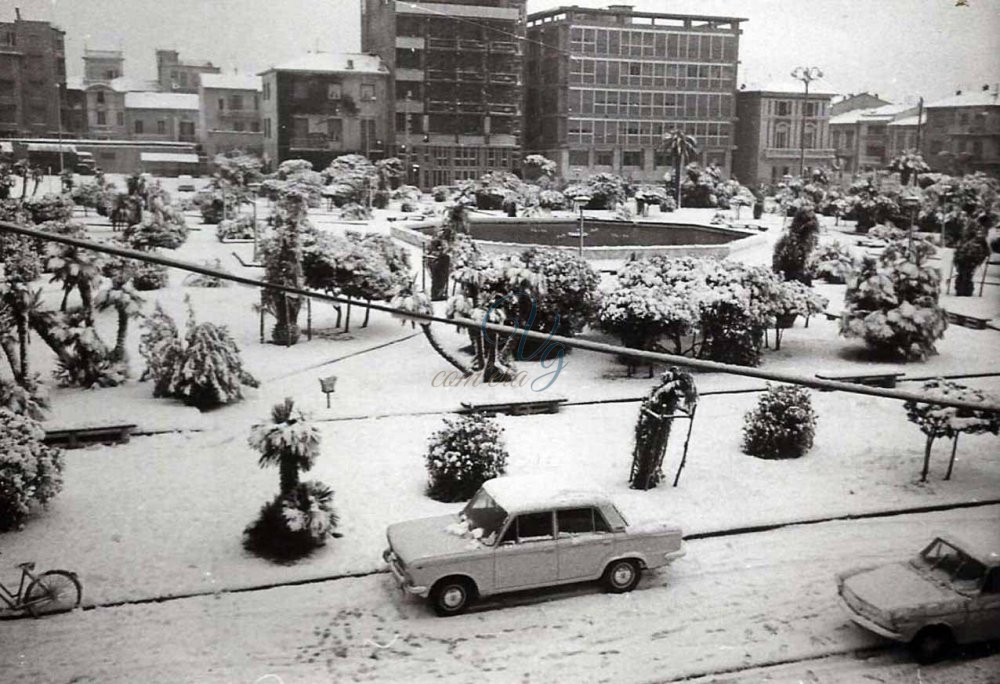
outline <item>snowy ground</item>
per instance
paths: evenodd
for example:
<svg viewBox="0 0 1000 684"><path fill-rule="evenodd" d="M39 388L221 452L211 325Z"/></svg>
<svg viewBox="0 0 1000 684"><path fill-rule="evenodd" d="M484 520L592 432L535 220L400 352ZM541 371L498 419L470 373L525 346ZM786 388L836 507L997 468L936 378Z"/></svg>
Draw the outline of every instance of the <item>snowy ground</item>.
<svg viewBox="0 0 1000 684"><path fill-rule="evenodd" d="M694 676L721 682L886 682L995 683L1000 661L995 645L976 646L968 657L921 669L911 662L904 650L852 624L837 604L834 574L857 566L910 557L939 529L998 530L1000 506L972 510L821 524L689 543L687 556L663 571L648 574L634 593L606 595L593 585L519 594L495 600L459 618L437 619L421 601L403 597L386 574L292 587L93 610L34 621L0 622L0 668L10 681L55 682L316 682L325 681L564 682L673 681Z"/></svg>

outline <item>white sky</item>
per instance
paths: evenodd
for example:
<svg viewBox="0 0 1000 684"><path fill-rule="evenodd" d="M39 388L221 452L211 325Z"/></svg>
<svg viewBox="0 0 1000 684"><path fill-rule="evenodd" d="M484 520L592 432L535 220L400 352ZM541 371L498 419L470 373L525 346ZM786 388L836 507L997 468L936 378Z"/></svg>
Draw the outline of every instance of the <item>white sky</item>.
<svg viewBox="0 0 1000 684"><path fill-rule="evenodd" d="M929 99L941 98L960 88L969 89L1000 83L1000 0L968 0L970 7L957 7L954 0L630 0L640 10L746 17L741 44L741 82L783 80L795 65L820 66L826 74L825 87L844 92L870 91L898 103L922 95ZM81 74L84 43L93 48L123 48L126 53L126 75L135 78L153 78L155 47L178 48L182 58L208 59L228 70L257 71L310 50L359 51L359 0L0 0L0 19L12 20L14 6L21 6L23 17L53 20L67 32L67 70L72 76ZM610 4L593 0L528 0L529 13L568 4L597 7Z"/></svg>

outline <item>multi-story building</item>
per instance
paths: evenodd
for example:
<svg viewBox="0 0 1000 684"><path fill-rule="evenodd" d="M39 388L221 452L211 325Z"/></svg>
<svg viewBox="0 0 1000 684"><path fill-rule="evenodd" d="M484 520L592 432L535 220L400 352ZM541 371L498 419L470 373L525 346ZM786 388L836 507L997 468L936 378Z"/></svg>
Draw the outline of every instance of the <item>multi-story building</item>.
<svg viewBox="0 0 1000 684"><path fill-rule="evenodd" d="M358 153L370 157L379 157L385 154L391 131L386 103L389 98L389 69L378 56L363 54L331 53L311 53L262 72L261 110L264 158L275 165L287 159L299 158L308 160L318 169L325 168L334 157L349 153Z"/></svg>
<svg viewBox="0 0 1000 684"><path fill-rule="evenodd" d="M220 68L209 62L181 62L178 51L166 49L156 49L157 79L160 90L167 92L196 94L199 88L201 75L209 73L220 73Z"/></svg>
<svg viewBox="0 0 1000 684"><path fill-rule="evenodd" d="M126 92L124 96L125 120L129 138L134 140L192 142L197 141L197 126L199 118L199 101L198 94L149 92Z"/></svg>
<svg viewBox="0 0 1000 684"><path fill-rule="evenodd" d="M955 173L982 171L1000 177L1000 102L997 88L988 85L977 91L966 92L958 91L954 96L926 104L927 121L921 147L924 158L933 170Z"/></svg>
<svg viewBox="0 0 1000 684"><path fill-rule="evenodd" d="M86 137L88 130L87 99L87 93L83 84L83 79L76 77L69 77L62 93L60 122L61 126L61 133L70 137Z"/></svg>
<svg viewBox="0 0 1000 684"><path fill-rule="evenodd" d="M737 96L736 150L733 156L733 175L745 184L773 183L788 175L799 175L803 150L806 169L833 166L834 152L831 145L829 125L830 100L834 94L825 92L820 88L811 90L807 99L801 84L774 83L767 86L741 89Z"/></svg>
<svg viewBox="0 0 1000 684"><path fill-rule="evenodd" d="M411 182L425 187L450 184L457 180L476 178L490 170L513 170L519 166L523 115L522 44L524 36L525 0L422 0L416 3L387 0L361 0L362 24L362 52L380 55L391 71L390 97L383 105L394 125L389 137L399 156L408 162Z"/></svg>
<svg viewBox="0 0 1000 684"><path fill-rule="evenodd" d="M526 148L555 160L562 176L570 178L593 171L612 171L635 179L660 180L673 164L661 148L663 135L675 128L695 137L699 146L698 162L719 165L728 175L732 161L735 88L741 18L694 16L633 11L630 5L612 5L604 9L565 7L529 15L526 66Z"/></svg>
<svg viewBox="0 0 1000 684"><path fill-rule="evenodd" d="M62 101L64 97L66 80L64 32L47 22L24 20L17 9L14 22L0 22L0 136L57 136L61 125Z"/></svg>
<svg viewBox="0 0 1000 684"><path fill-rule="evenodd" d="M83 57L84 65L84 71L83 82L85 86L96 83L107 83L124 76L124 56L121 50L96 50L85 48Z"/></svg>
<svg viewBox="0 0 1000 684"><path fill-rule="evenodd" d="M890 160L890 130L888 125L896 119L916 114L918 107L911 105L886 104L872 109L853 109L830 118L829 125L836 156L838 169L849 176L859 172L884 168Z"/></svg>
<svg viewBox="0 0 1000 684"><path fill-rule="evenodd" d="M258 155L263 154L263 133L261 129L261 78L254 75L232 74L202 74L199 92L200 108L200 127L204 152L210 159L219 153L237 149Z"/></svg>
<svg viewBox="0 0 1000 684"><path fill-rule="evenodd" d="M926 125L927 117L925 112L918 117L918 114L902 115L887 124L888 134L888 140L887 159L892 159L904 153L917 151L919 147L920 133L920 127Z"/></svg>
<svg viewBox="0 0 1000 684"><path fill-rule="evenodd" d="M849 111L860 109L872 109L891 104L890 102L880 99L877 93L873 94L864 92L855 94L850 93L845 96L838 96L834 97L831 103L830 112L831 118Z"/></svg>

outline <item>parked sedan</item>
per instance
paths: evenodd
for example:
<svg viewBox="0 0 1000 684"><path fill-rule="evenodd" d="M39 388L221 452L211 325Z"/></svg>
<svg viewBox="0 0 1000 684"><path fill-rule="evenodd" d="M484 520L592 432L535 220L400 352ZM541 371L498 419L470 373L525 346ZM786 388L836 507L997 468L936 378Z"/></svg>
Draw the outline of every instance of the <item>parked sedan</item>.
<svg viewBox="0 0 1000 684"><path fill-rule="evenodd" d="M387 531L389 546L383 555L402 590L429 599L439 616L461 614L475 598L519 590L600 579L608 591L617 593L631 591L637 584L644 569L660 568L684 554L681 530L676 526L660 523L631 526L603 492L591 486L561 485L549 478L503 477L487 481L466 506L455 514L413 520L390 525Z"/></svg>
<svg viewBox="0 0 1000 684"><path fill-rule="evenodd" d="M896 641L911 643L918 661L931 662L944 657L954 644L1000 638L1000 527L996 533L980 538L964 540L951 536L937 537L914 559L882 566L851 571L838 576L838 592L852 620L869 630Z"/></svg>

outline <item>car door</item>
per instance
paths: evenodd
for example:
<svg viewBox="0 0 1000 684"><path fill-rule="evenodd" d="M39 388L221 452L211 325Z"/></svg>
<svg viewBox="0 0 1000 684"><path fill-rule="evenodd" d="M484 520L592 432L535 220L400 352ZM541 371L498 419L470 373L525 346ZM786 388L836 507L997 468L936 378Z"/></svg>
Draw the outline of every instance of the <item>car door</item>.
<svg viewBox="0 0 1000 684"><path fill-rule="evenodd" d="M558 568L553 511L524 513L511 520L494 553L494 559L496 586L498 590L508 590L552 583L558 581Z"/></svg>
<svg viewBox="0 0 1000 684"><path fill-rule="evenodd" d="M973 597L968 605L968 620L967 641L974 641L994 639L1000 638L1000 567L989 569L981 590L978 595Z"/></svg>
<svg viewBox="0 0 1000 684"><path fill-rule="evenodd" d="M557 532L557 550L560 580L591 579L602 574L607 559L614 551L614 537L600 512L591 507L582 507L556 510Z"/></svg>

